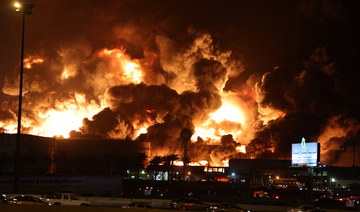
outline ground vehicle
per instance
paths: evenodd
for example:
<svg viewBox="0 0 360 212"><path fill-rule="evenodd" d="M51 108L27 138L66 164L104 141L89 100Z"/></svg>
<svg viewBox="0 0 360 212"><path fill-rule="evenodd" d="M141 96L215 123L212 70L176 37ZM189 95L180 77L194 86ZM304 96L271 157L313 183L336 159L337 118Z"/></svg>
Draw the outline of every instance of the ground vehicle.
<svg viewBox="0 0 360 212"><path fill-rule="evenodd" d="M41 198L35 196L29 195L21 195L11 198L11 200L9 202L13 204L29 204L46 205L51 205L51 204L47 199Z"/></svg>
<svg viewBox="0 0 360 212"><path fill-rule="evenodd" d="M130 203L126 208L153 208L149 203L145 202L132 202L134 203Z"/></svg>
<svg viewBox="0 0 360 212"><path fill-rule="evenodd" d="M322 208L335 209L343 209L345 206L345 201L341 201L333 199L319 199L315 201L312 204L318 208Z"/></svg>
<svg viewBox="0 0 360 212"><path fill-rule="evenodd" d="M312 205L301 205L296 207L290 208L289 207L288 212L308 212L318 209L318 208Z"/></svg>
<svg viewBox="0 0 360 212"><path fill-rule="evenodd" d="M236 204L223 202L224 203L214 204L209 207L209 212L250 212L250 210L246 209L243 208L237 205Z"/></svg>
<svg viewBox="0 0 360 212"><path fill-rule="evenodd" d="M209 207L209 205L205 204L198 199L196 198L184 198L176 200L175 200L171 202L171 207L175 209L184 210L182 211L189 210L204 210L204 211L208 209Z"/></svg>
<svg viewBox="0 0 360 212"><path fill-rule="evenodd" d="M7 198L5 194L0 194L0 204L5 203L9 202L8 201Z"/></svg>
<svg viewBox="0 0 360 212"><path fill-rule="evenodd" d="M90 206L89 201L86 200L79 197L74 194L70 193L56 193L52 194L45 194L40 197L47 198L52 205L69 205L86 206Z"/></svg>

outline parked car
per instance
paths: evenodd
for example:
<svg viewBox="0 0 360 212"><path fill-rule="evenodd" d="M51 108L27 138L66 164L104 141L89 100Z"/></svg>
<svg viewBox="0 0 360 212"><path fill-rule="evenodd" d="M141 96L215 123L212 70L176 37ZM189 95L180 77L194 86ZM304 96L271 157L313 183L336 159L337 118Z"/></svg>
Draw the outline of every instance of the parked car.
<svg viewBox="0 0 360 212"><path fill-rule="evenodd" d="M309 212L326 212L324 210L320 209L315 209L308 211Z"/></svg>
<svg viewBox="0 0 360 212"><path fill-rule="evenodd" d="M145 202L134 202L130 203L128 206L122 207L125 208L153 208L149 203Z"/></svg>
<svg viewBox="0 0 360 212"><path fill-rule="evenodd" d="M11 198L9 202L13 204L28 204L45 205L51 205L51 203L45 199L30 195L18 195L20 196L16 196L12 198Z"/></svg>
<svg viewBox="0 0 360 212"><path fill-rule="evenodd" d="M0 194L0 204L7 203L8 202L7 198L5 194Z"/></svg>
<svg viewBox="0 0 360 212"><path fill-rule="evenodd" d="M237 205L236 204L223 202L224 203L214 204L209 207L209 212L250 212L250 210L246 209L243 208Z"/></svg>
<svg viewBox="0 0 360 212"><path fill-rule="evenodd" d="M40 197L47 198L52 205L68 205L85 206L89 206L90 204L88 200L82 198L77 196L77 195L70 193L55 193L51 194L45 194Z"/></svg>
<svg viewBox="0 0 360 212"><path fill-rule="evenodd" d="M335 209L341 209L345 208L345 203L346 202L333 199L319 199L315 201L312 204L318 208L322 208Z"/></svg>
<svg viewBox="0 0 360 212"><path fill-rule="evenodd" d="M202 202L199 199L195 198L183 198L181 199L173 200L171 203L171 207L175 209L186 211L187 210L202 210L204 211L208 209L209 207L209 205Z"/></svg>
<svg viewBox="0 0 360 212"><path fill-rule="evenodd" d="M318 208L312 205L299 205L301 206L292 207L294 208L290 208L286 211L291 212L309 212L315 210L319 209Z"/></svg>

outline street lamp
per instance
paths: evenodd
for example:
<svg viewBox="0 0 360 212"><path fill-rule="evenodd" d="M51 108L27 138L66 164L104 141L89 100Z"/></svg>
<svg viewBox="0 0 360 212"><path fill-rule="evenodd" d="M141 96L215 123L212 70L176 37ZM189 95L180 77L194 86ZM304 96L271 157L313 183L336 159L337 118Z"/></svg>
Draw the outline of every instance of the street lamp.
<svg viewBox="0 0 360 212"><path fill-rule="evenodd" d="M331 178L330 181L330 190L332 193L332 190L336 188L336 179L335 178Z"/></svg>
<svg viewBox="0 0 360 212"><path fill-rule="evenodd" d="M21 6L20 2L15 2L14 5L16 9L16 12L20 12L22 5Z"/></svg>
<svg viewBox="0 0 360 212"><path fill-rule="evenodd" d="M20 164L19 158L20 154L21 134L21 128L22 98L23 76L24 49L24 45L25 23L25 16L28 15L32 14L32 10L34 6L33 4L32 4L16 2L14 4L16 11L17 12L21 12L22 14L22 24L21 51L20 72L19 90L18 115L18 121L17 132L15 148L14 159L14 165L13 169L14 173L14 193L18 193L19 181L19 162Z"/></svg>

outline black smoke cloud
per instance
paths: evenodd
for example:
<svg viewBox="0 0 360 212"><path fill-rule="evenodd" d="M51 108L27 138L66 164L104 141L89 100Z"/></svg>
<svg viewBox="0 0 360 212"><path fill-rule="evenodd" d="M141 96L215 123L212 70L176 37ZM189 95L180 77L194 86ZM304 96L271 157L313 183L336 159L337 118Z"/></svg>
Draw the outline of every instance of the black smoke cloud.
<svg viewBox="0 0 360 212"><path fill-rule="evenodd" d="M174 90L164 85L129 84L125 85L110 87L105 93L107 104L110 106L94 116L92 120L85 119L81 131L84 135L88 134L101 135L107 137L116 137L122 139L134 137L133 124L141 124L150 125L147 130L147 140L151 142L152 152L157 153L174 152L178 153L183 143L179 141L179 136L182 129L189 128L194 132L194 126L193 122L207 119L210 112L213 112L221 106L221 98L215 85L220 82L224 81L226 77L226 70L218 61L202 59L193 65L193 70L197 85L197 91L187 91L179 94Z"/></svg>
<svg viewBox="0 0 360 212"><path fill-rule="evenodd" d="M301 138L305 137L308 142L319 141L321 145L321 162L334 165L354 165L344 158L351 158L351 152L348 147L350 142L358 149L359 142L358 138L360 113L358 109L360 104L356 94L360 89L358 81L359 77L359 65L358 61L359 53L359 44L358 33L354 31L359 20L354 8L360 6L354 2L340 3L336 1L320 1L314 2L297 1L296 8L295 25L298 32L296 38L298 45L296 49L297 59L304 58L302 66L292 67L280 66L262 76L256 87L259 108L270 108L284 112L285 115L271 121L267 125L258 128L253 140L248 146L248 150L253 154L263 152L256 157L290 158L290 143L300 142ZM338 155L333 159L330 155Z"/></svg>
<svg viewBox="0 0 360 212"><path fill-rule="evenodd" d="M201 61L196 62L193 66L194 71L194 75L196 79L196 83L199 90L201 90L218 91L217 87L221 87L219 86L214 86L217 84L224 84L226 79L227 72L226 68L224 68L220 62L203 59L199 60Z"/></svg>
<svg viewBox="0 0 360 212"><path fill-rule="evenodd" d="M338 77L341 73L341 66L337 65L335 59L329 55L325 48L318 48L308 61L304 62L304 69L300 71L291 71L281 68L276 68L272 71L265 74L257 84L256 88L260 100L258 106L273 108L273 109L283 111L286 115L270 122L263 128L257 132L253 141L249 144L248 149L253 154L258 151L265 153L273 148L274 151L273 158L289 158L291 151L291 143L299 143L302 137L308 138L308 142L317 142L319 137L323 153L327 153L331 148L333 152L348 146L349 141L359 143L356 139L359 127L358 114L351 113L353 106L347 104L354 101L354 97L349 97L342 89L339 85L344 86L345 81ZM344 166L345 161L335 161ZM327 135L333 132L337 132L333 136ZM356 106L360 103L357 101Z"/></svg>

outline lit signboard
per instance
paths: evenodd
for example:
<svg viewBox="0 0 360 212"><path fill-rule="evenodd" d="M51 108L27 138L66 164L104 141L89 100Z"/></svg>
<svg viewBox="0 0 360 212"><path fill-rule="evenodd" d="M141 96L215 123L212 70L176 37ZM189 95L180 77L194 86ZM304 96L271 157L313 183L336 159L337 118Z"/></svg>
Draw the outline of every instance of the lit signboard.
<svg viewBox="0 0 360 212"><path fill-rule="evenodd" d="M301 143L296 143L292 144L292 165L295 166L317 166L320 160L319 155L320 155L319 148L319 143L315 142L306 143L304 138L303 138Z"/></svg>

